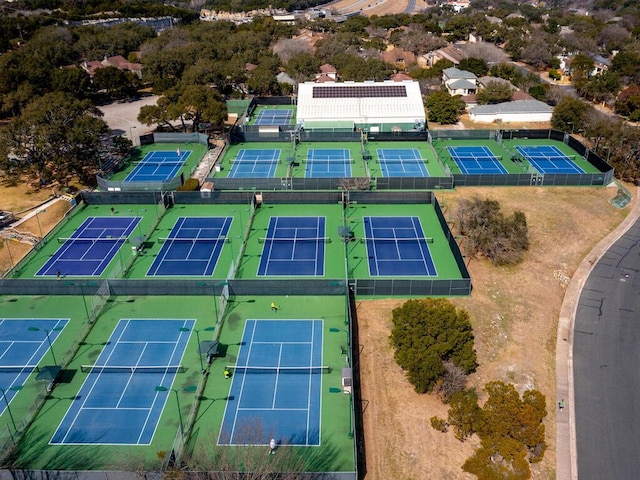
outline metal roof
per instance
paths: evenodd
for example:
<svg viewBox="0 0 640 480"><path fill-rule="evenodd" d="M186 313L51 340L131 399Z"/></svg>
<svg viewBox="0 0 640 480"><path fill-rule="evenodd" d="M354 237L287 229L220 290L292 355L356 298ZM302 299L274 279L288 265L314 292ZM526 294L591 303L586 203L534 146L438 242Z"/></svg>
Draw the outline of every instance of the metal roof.
<svg viewBox="0 0 640 480"><path fill-rule="evenodd" d="M502 113L550 113L553 111L552 107L543 102L536 100L520 100L516 101L506 102L492 105L480 105L471 109L470 113L476 115L486 115Z"/></svg>
<svg viewBox="0 0 640 480"><path fill-rule="evenodd" d="M426 117L421 94L418 82L412 81L395 82L390 80L382 82L339 82L328 84L320 84L313 82L306 82L298 85L297 123L332 120L337 121L352 121L358 123L390 123L394 122L407 123L412 123L416 121L424 121Z"/></svg>

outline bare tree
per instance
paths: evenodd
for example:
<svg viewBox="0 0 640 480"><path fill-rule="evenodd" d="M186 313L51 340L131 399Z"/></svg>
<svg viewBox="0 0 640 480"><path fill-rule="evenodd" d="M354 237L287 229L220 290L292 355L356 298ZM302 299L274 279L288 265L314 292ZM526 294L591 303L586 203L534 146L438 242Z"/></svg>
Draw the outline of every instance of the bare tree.
<svg viewBox="0 0 640 480"><path fill-rule="evenodd" d="M306 53L313 54L313 47L309 42L298 39L281 38L273 47L273 51L285 65L291 57L301 53Z"/></svg>
<svg viewBox="0 0 640 480"><path fill-rule="evenodd" d="M500 63L508 60L508 55L501 49L491 43L483 42L477 42L475 43L471 43L463 46L462 49L464 53L467 57L479 58L484 60L488 63Z"/></svg>
<svg viewBox="0 0 640 480"><path fill-rule="evenodd" d="M452 362L444 362L445 373L434 389L435 393L439 395L443 403L448 403L452 395L465 390L467 382L467 376L463 370Z"/></svg>

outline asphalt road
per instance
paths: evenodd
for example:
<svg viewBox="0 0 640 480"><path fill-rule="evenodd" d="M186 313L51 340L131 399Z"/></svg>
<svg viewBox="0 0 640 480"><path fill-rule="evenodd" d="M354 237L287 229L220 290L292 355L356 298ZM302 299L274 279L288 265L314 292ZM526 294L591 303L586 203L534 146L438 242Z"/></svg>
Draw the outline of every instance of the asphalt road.
<svg viewBox="0 0 640 480"><path fill-rule="evenodd" d="M579 480L630 480L640 478L640 219L607 251L593 269L584 286L577 308L574 333L573 356L575 395L575 410L578 474Z"/></svg>

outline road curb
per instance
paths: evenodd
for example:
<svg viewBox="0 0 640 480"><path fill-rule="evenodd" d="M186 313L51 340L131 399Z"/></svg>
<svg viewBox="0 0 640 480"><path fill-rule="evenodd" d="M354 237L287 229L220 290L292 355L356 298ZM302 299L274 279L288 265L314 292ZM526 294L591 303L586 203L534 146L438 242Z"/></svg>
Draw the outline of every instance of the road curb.
<svg viewBox="0 0 640 480"><path fill-rule="evenodd" d="M559 315L556 349L556 400L552 403L554 410L557 402L565 399L565 409L556 413L556 478L578 480L576 435L574 401L573 358L573 338L575 318L579 299L585 283L595 265L616 241L630 229L640 216L640 187L637 187L635 200L630 213L614 230L596 245L580 263L567 287Z"/></svg>

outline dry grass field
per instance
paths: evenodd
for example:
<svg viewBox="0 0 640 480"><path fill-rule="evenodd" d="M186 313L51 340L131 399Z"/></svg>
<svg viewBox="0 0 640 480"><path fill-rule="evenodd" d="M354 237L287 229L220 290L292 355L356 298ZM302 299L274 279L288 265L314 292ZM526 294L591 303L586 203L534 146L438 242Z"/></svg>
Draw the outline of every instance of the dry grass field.
<svg viewBox="0 0 640 480"><path fill-rule="evenodd" d="M480 391L487 382L497 380L514 383L519 391L536 388L546 395L549 414L545 422L548 450L542 462L531 466L533 479L555 479L555 350L558 316L567 283L579 263L592 247L622 221L630 208L620 211L607 203L616 190L607 188L554 188L463 188L439 195L439 201L445 204L448 215L453 217L458 199L476 196L498 200L505 215L519 209L526 213L531 245L524 262L516 267L495 267L485 260L474 258L468 262L474 288L471 297L452 299L456 305L469 311L473 323L480 368L470 378L470 385ZM431 428L429 418L435 415L446 418L446 407L435 396L416 394L395 362L388 339L391 329L391 310L404 302L400 299L359 301L358 322L365 441L367 480L406 479L426 478L439 480L476 478L461 471L461 466L476 445L477 438L461 443L455 439L452 432L442 434Z"/></svg>
<svg viewBox="0 0 640 480"><path fill-rule="evenodd" d="M360 12L362 15L371 16L375 15L380 16L402 13L417 13L427 8L428 4L425 0L392 0L337 0L324 6L339 14L348 14L356 12ZM412 12L407 12L409 5L413 5Z"/></svg>

